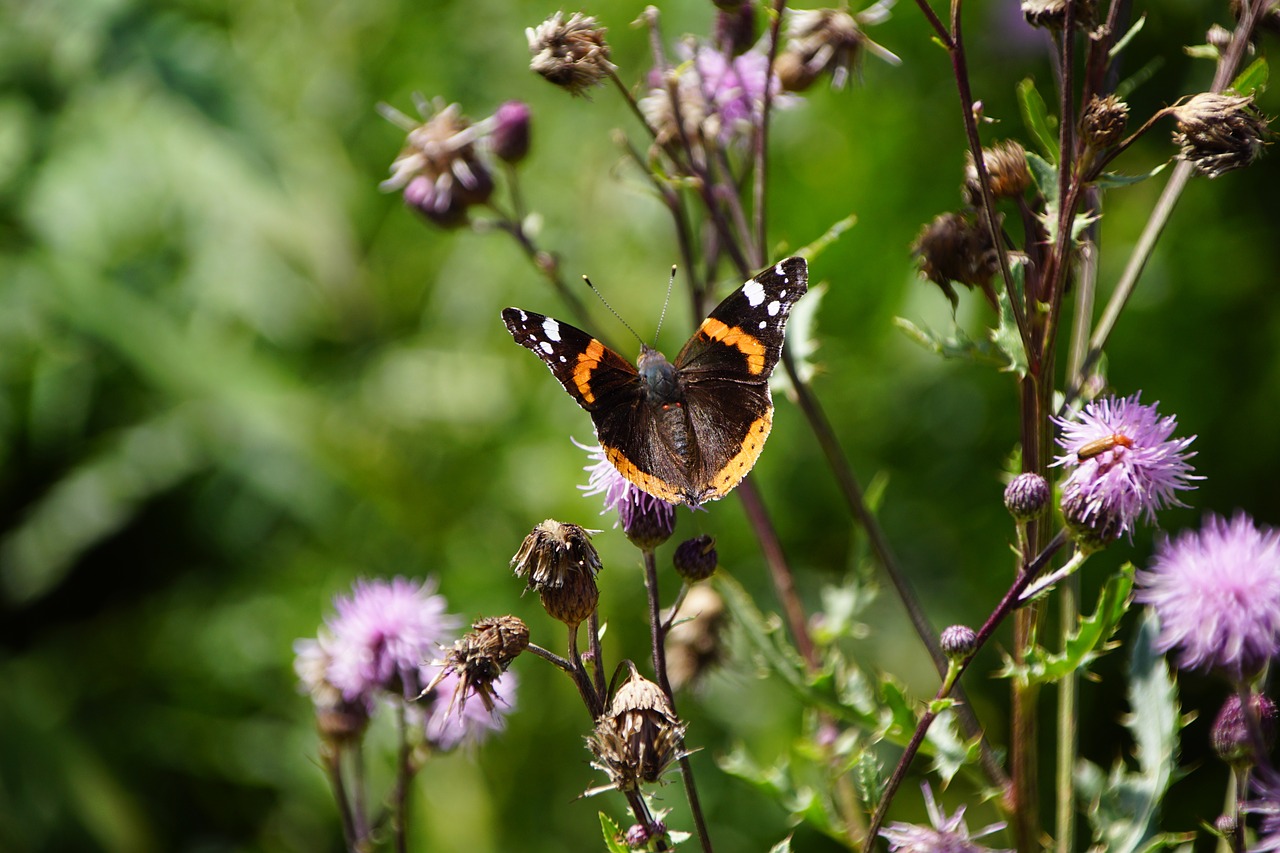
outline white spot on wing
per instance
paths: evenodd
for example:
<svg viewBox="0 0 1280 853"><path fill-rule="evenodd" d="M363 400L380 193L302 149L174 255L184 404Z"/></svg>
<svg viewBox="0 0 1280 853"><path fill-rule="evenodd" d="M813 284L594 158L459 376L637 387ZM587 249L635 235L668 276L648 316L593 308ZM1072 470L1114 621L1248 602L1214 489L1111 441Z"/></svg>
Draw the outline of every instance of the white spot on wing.
<svg viewBox="0 0 1280 853"><path fill-rule="evenodd" d="M763 287L760 282L753 279L745 284L742 291L748 300L749 304L753 307L757 307L763 303L765 296Z"/></svg>
<svg viewBox="0 0 1280 853"><path fill-rule="evenodd" d="M561 355L560 357L559 355L559 360L562 364L566 362L566 360L565 356Z"/></svg>
<svg viewBox="0 0 1280 853"><path fill-rule="evenodd" d="M774 266L774 272L779 276L785 279L787 278L784 268L783 264L784 263L780 262Z"/></svg>
<svg viewBox="0 0 1280 853"><path fill-rule="evenodd" d="M521 323L527 322L528 317L525 311L517 309Z"/></svg>
<svg viewBox="0 0 1280 853"><path fill-rule="evenodd" d="M554 350L554 348L550 342L546 341L542 341L540 344L541 349L546 353L551 354Z"/></svg>
<svg viewBox="0 0 1280 853"><path fill-rule="evenodd" d="M763 330L763 329L767 328L768 323L766 322L768 321L761 321L759 324L759 328Z"/></svg>
<svg viewBox="0 0 1280 853"><path fill-rule="evenodd" d="M546 335L551 341L556 342L561 341L559 323L555 320L549 317L543 321L543 329Z"/></svg>
<svg viewBox="0 0 1280 853"><path fill-rule="evenodd" d="M767 309L769 316L777 316L781 308L781 303L777 299L768 304Z"/></svg>

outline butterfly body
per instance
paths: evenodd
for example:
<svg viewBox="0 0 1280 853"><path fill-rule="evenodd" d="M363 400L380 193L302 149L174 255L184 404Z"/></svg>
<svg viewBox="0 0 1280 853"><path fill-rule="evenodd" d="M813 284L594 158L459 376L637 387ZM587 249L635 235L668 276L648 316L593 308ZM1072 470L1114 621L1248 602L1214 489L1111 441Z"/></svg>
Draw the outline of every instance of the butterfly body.
<svg viewBox="0 0 1280 853"><path fill-rule="evenodd" d="M503 310L503 319L515 340L539 356L570 395L591 415L598 439L608 459L623 476L643 490L665 501L695 506L731 492L756 462L771 428L773 407L767 382L781 355L786 321L793 303L807 290L807 263L799 257L785 259L747 282L712 311L672 362L654 348L643 345L636 366L584 331L541 314L510 308Z"/></svg>

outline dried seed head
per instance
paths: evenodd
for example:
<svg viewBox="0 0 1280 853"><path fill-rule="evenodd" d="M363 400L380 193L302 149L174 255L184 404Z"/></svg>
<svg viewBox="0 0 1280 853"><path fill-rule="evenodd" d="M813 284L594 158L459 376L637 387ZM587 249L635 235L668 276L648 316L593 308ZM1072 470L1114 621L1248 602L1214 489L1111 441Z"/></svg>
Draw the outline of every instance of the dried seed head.
<svg viewBox="0 0 1280 853"><path fill-rule="evenodd" d="M494 182L490 171L478 155L475 144L481 134L462 114L458 104L445 105L439 100L433 102L419 101L418 108L425 121L415 126L412 119L390 108L384 108L398 125L409 125L405 146L391 166L392 176L381 184L383 191L402 190L406 203L418 210L433 223L442 227L454 227L466 223L466 211L469 206L485 202L493 192Z"/></svg>
<svg viewBox="0 0 1280 853"><path fill-rule="evenodd" d="M530 50L532 54L531 69L552 83L576 95L584 94L589 88L602 83L615 67L609 60L610 50L605 40L605 28L601 27L593 17L575 13L565 20L562 12L558 11L536 28L527 28L526 33Z"/></svg>
<svg viewBox="0 0 1280 853"><path fill-rule="evenodd" d="M1029 521L1040 516L1048 504L1051 494L1050 488L1044 477L1033 472L1021 473L1011 481L1004 492L1004 505L1016 521Z"/></svg>
<svg viewBox="0 0 1280 853"><path fill-rule="evenodd" d="M1266 119L1254 105L1252 96L1236 96L1201 92L1171 109L1178 123L1172 140L1180 147L1179 158L1191 163L1195 170L1211 178L1250 165L1260 155L1270 133Z"/></svg>
<svg viewBox="0 0 1280 853"><path fill-rule="evenodd" d="M1249 721L1246 717L1239 695L1233 694L1227 698L1214 723L1211 734L1213 749L1224 762L1239 767L1250 767L1258 763L1254 753ZM1251 704L1256 715L1265 749L1269 754L1275 743L1277 731L1277 710L1275 704L1263 694L1252 696Z"/></svg>
<svg viewBox="0 0 1280 853"><path fill-rule="evenodd" d="M687 581L694 583L710 578L718 567L718 558L714 538L708 535L703 535L684 541L678 545L673 555L673 564L678 574Z"/></svg>
<svg viewBox="0 0 1280 853"><path fill-rule="evenodd" d="M857 73L865 50L892 64L900 64L900 58L865 36L864 26L881 22L887 18L886 4L877 5L856 15L842 9L789 10L787 21L788 43L786 49L779 55L777 73L787 91L801 91L807 88L823 73L831 73L833 88L842 89L852 73Z"/></svg>
<svg viewBox="0 0 1280 853"><path fill-rule="evenodd" d="M447 712L451 713L455 705L461 712L469 695L478 695L488 711L494 712L496 695L494 683L529 643L529 629L519 618L510 615L499 617L485 617L472 624L472 631L455 642L448 652L437 674L424 690L423 695L429 694L451 671L458 674L457 684Z"/></svg>
<svg viewBox="0 0 1280 853"><path fill-rule="evenodd" d="M665 771L685 753L682 747L685 725L680 723L661 688L634 672L617 691L607 712L599 718L592 734L587 739L589 748L595 757L594 766L609 774L610 786L621 791L635 790L642 784L658 782Z"/></svg>
<svg viewBox="0 0 1280 853"><path fill-rule="evenodd" d="M542 589L563 587L570 584L576 575L586 575L592 580L601 569L599 555L589 541L593 532L576 525L547 519L536 526L526 538L511 561L515 575L526 579L528 588Z"/></svg>
<svg viewBox="0 0 1280 853"><path fill-rule="evenodd" d="M996 144L993 148L983 149L983 155L992 194L996 198L1019 198L1032 186L1032 180L1023 147L1015 141L1008 140ZM971 153L966 153L966 161L964 194L967 204L976 208L983 204L976 166Z"/></svg>
<svg viewBox="0 0 1280 853"><path fill-rule="evenodd" d="M939 640L943 653L951 660L961 660L973 653L977 644L977 633L971 628L964 625L952 625L942 631Z"/></svg>
<svg viewBox="0 0 1280 853"><path fill-rule="evenodd" d="M493 127L490 139L491 147L496 156L508 163L515 164L522 160L529 152L531 137L531 113L528 105L520 101L508 101L501 105L493 116Z"/></svg>
<svg viewBox="0 0 1280 853"><path fill-rule="evenodd" d="M707 584L699 584L691 587L677 613L675 622L666 639L668 675L674 691L695 684L713 667L723 659L723 632L728 618L722 598Z"/></svg>
<svg viewBox="0 0 1280 853"><path fill-rule="evenodd" d="M985 285L998 270L998 261L986 228L958 213L947 213L939 216L923 229L911 249L916 256L923 276L941 287L954 307L959 302L951 285L956 282L968 288Z"/></svg>
<svg viewBox="0 0 1280 853"><path fill-rule="evenodd" d="M1029 24L1033 26L1057 30L1061 30L1065 24L1067 4L1073 0L1022 0L1021 6L1024 17ZM1075 24L1077 29L1085 29L1092 27L1095 17L1093 0L1076 0Z"/></svg>
<svg viewBox="0 0 1280 853"><path fill-rule="evenodd" d="M1122 141L1129 114L1129 106L1111 94L1102 99L1095 95L1091 99L1084 112L1081 124L1081 135L1085 145L1094 150L1100 151L1108 149Z"/></svg>
<svg viewBox="0 0 1280 853"><path fill-rule="evenodd" d="M589 574L584 572L570 573L567 584L557 587L544 587L539 590L539 597L548 614L553 618L571 627L575 627L588 619L598 606L599 592L595 579Z"/></svg>

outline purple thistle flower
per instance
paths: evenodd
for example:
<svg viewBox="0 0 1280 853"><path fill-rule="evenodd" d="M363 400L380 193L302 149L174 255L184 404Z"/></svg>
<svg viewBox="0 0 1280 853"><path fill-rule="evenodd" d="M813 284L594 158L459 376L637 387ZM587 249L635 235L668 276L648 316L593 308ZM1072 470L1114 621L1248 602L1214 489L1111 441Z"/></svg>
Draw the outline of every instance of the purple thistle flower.
<svg viewBox="0 0 1280 853"><path fill-rule="evenodd" d="M1177 647L1180 669L1221 669L1237 679L1252 675L1280 653L1280 532L1268 527L1259 528L1248 515L1239 512L1230 522L1218 516L1209 516L1200 531L1185 531L1172 541L1166 539L1159 543L1149 569L1136 572L1138 601L1153 606L1161 624L1157 648L1163 652Z"/></svg>
<svg viewBox="0 0 1280 853"><path fill-rule="evenodd" d="M666 526L668 535L675 525L675 506L649 494L624 478L607 459L600 445L584 445L573 441L576 446L587 451L594 464L583 468L589 473L588 485L579 487L586 497L603 494L605 507L601 514L616 510L624 531L631 531L649 521L661 527Z"/></svg>
<svg viewBox="0 0 1280 853"><path fill-rule="evenodd" d="M459 677L456 672L450 672L441 679L429 696L434 698L424 721L425 737L434 747L443 751L449 751L461 745L477 743L505 727L505 717L515 706L518 680L513 672L507 671L491 682L494 704L491 712L482 701L455 702Z"/></svg>
<svg viewBox="0 0 1280 853"><path fill-rule="evenodd" d="M1280 850L1280 773L1273 769L1267 768L1254 775L1252 782L1253 791L1257 796L1245 804L1244 811L1263 815L1256 845L1249 848L1250 853L1273 853Z"/></svg>
<svg viewBox="0 0 1280 853"><path fill-rule="evenodd" d="M1195 437L1169 439L1177 425L1175 416L1158 417L1156 405L1141 405L1140 393L1124 399L1106 398L1089 403L1075 420L1054 419L1062 431L1057 442L1067 452L1056 458L1054 465L1072 469L1062 489L1062 504L1071 524L1106 532L1110 539L1132 531L1140 517L1153 524L1157 510L1170 506L1185 506L1175 495L1176 491L1193 488L1192 481L1200 479L1186 460L1195 454L1186 450Z"/></svg>
<svg viewBox="0 0 1280 853"><path fill-rule="evenodd" d="M952 816L948 817L936 801L928 783L923 783L922 788L932 826L928 827L898 822L880 831L880 835L889 843L890 850L905 853L1013 853L1008 850L995 850L976 843L977 839L1003 829L1007 825L1002 822L990 825L971 835L964 821L965 806L960 806Z"/></svg>
<svg viewBox="0 0 1280 853"><path fill-rule="evenodd" d="M351 597L339 596L334 599L336 614L327 620L328 681L349 701L362 701L369 705L380 691L387 691L411 699L417 696L427 681L424 677L425 662L437 656L440 647L458 626L459 620L446 612L445 598L434 593L434 580L416 582L400 577L390 580L356 580Z"/></svg>

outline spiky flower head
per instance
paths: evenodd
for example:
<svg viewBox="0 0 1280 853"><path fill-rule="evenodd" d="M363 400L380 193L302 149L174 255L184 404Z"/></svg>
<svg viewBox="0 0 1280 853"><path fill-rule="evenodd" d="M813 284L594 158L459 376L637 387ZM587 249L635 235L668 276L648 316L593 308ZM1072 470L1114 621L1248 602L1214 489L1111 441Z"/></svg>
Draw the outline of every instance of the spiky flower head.
<svg viewBox="0 0 1280 853"><path fill-rule="evenodd" d="M1159 651L1176 650L1179 668L1220 671L1237 680L1251 676L1280 653L1280 531L1256 525L1248 515L1239 513L1229 521L1211 514L1200 530L1185 531L1175 539L1160 541L1148 569L1136 572L1138 601L1152 606L1160 620Z"/></svg>
<svg viewBox="0 0 1280 853"><path fill-rule="evenodd" d="M1103 97L1094 95L1086 107L1081 120L1081 136L1084 142L1089 148L1099 151L1109 149L1122 141L1129 114L1129 106L1114 95Z"/></svg>
<svg viewBox="0 0 1280 853"><path fill-rule="evenodd" d="M1125 533L1131 535L1139 519L1153 524L1157 510L1170 506L1184 506L1175 493L1194 487L1192 481L1199 479L1187 460L1195 454L1186 450L1195 437L1171 439L1177 425L1175 416L1159 416L1156 404L1141 405L1139 393L1127 398L1105 398L1091 402L1074 418L1054 418L1061 431L1057 441L1066 453L1057 457L1054 463L1071 471L1062 488L1062 509L1072 531L1086 537L1102 537L1102 544Z"/></svg>
<svg viewBox="0 0 1280 853"><path fill-rule="evenodd" d="M953 306L958 305L958 298L952 286L955 282L969 288L976 286L985 287L999 270L999 262L987 228L960 213L946 213L937 217L923 229L912 246L922 275L939 286Z"/></svg>
<svg viewBox="0 0 1280 853"><path fill-rule="evenodd" d="M772 87L774 109L789 106L793 101L780 95L780 86L776 75L770 76L767 53L761 44L733 57L707 44L687 42L678 47L679 54L685 61L675 69L653 75L650 91L639 102L639 108L656 134L656 144L663 145L687 138L692 145L716 144L725 146L744 143L751 139L762 121L766 87ZM676 104L672 104L672 84L676 94Z"/></svg>
<svg viewBox="0 0 1280 853"><path fill-rule="evenodd" d="M1250 698L1253 721L1246 714L1238 693L1232 693L1227 699L1216 718L1211 731L1211 741L1214 751L1223 761L1236 767L1251 767L1259 762L1255 753L1253 725L1257 725L1257 733L1265 755L1269 755L1276 741L1277 727L1277 710L1275 704L1263 694L1253 694Z"/></svg>
<svg viewBox="0 0 1280 853"><path fill-rule="evenodd" d="M1250 165L1260 154L1270 134L1267 120L1255 106L1253 96L1237 96L1214 93L1200 93L1169 109L1177 121L1177 130L1173 136L1174 143L1180 147L1179 159L1190 162L1196 171L1210 178Z"/></svg>
<svg viewBox="0 0 1280 853"><path fill-rule="evenodd" d="M973 653L977 645L977 633L969 626L957 624L948 627L941 632L939 640L942 651L949 659L962 660Z"/></svg>
<svg viewBox="0 0 1280 853"><path fill-rule="evenodd" d="M438 666L436 674L423 692L430 693L449 673L457 674L455 692L450 698L446 714L455 706L461 711L465 710L467 699L473 695L478 696L488 712L495 710L496 682L520 653L529 646L529 628L518 618L510 615L501 617L485 617L472 624L472 630L454 643Z"/></svg>
<svg viewBox="0 0 1280 853"><path fill-rule="evenodd" d="M532 56L531 69L555 85L565 89L574 95L581 95L594 86L602 84L616 67L609 61L610 50L605 38L606 30L591 16L575 13L565 20L563 12L558 11L536 28L526 28L526 35Z"/></svg>
<svg viewBox="0 0 1280 853"><path fill-rule="evenodd" d="M601 571L600 558L590 539L594 532L575 525L547 519L537 525L525 539L511 561L515 575L526 579L527 587L532 589L557 588L566 585L574 574L586 574L593 578Z"/></svg>
<svg viewBox="0 0 1280 853"><path fill-rule="evenodd" d="M494 190L493 176L479 154L476 144L487 129L474 126L462 113L459 104L444 105L442 100L429 101L417 95L415 102L423 121L419 122L387 105L379 105L383 116L407 132L405 145L391 166L392 175L379 186L385 191L402 190L405 202L420 212L431 222L442 227L454 227L465 224L467 207L485 202Z"/></svg>
<svg viewBox="0 0 1280 853"><path fill-rule="evenodd" d="M671 559L678 574L687 581L693 583L704 580L712 576L718 567L718 558L714 538L705 534L681 542L676 548Z"/></svg>
<svg viewBox="0 0 1280 853"><path fill-rule="evenodd" d="M977 839L1001 830L1007 825L1003 822L990 825L971 835L964 821L965 806L961 806L949 818L938 804L928 783L923 783L922 788L932 827L897 822L881 830L880 834L889 844L890 851L897 851L901 853L1013 853L1009 850L997 850L975 843Z"/></svg>
<svg viewBox="0 0 1280 853"><path fill-rule="evenodd" d="M1051 497L1051 490L1048 483L1043 476L1033 472L1025 472L1015 476L1004 491L1004 505L1015 520L1025 522L1039 517L1047 506Z"/></svg>
<svg viewBox="0 0 1280 853"><path fill-rule="evenodd" d="M589 748L595 757L594 766L608 774L611 787L623 791L635 790L642 784L658 782L667 769L684 754L683 739L686 726L680 722L666 696L658 685L642 677L633 669L630 676L617 690L606 713L599 718L595 730L587 739Z"/></svg>
<svg viewBox="0 0 1280 853"><path fill-rule="evenodd" d="M327 678L347 702L362 702L371 707L376 695L388 693L406 698L416 697L425 685L424 662L432 658L457 627L457 617L448 614L445 599L434 593L435 581L414 582L401 576L388 581L380 579L356 581L351 597L341 596L334 599L336 614L326 620L328 661Z"/></svg>
<svg viewBox="0 0 1280 853"><path fill-rule="evenodd" d="M605 508L601 515L615 509L624 532L635 545L644 550L652 550L666 541L675 530L675 506L645 492L622 476L607 458L601 447L577 444L580 448L587 450L594 464L584 467L589 474L588 484L583 488L585 497L604 493Z"/></svg>
<svg viewBox="0 0 1280 853"><path fill-rule="evenodd" d="M506 716L515 709L519 681L514 671L509 671L494 679L487 688L492 707L483 702L455 703L454 699L464 690L463 677L459 672L451 671L438 680L434 689L421 699L427 708L422 723L426 742L436 750L447 751L463 746L477 744L505 727Z"/></svg>
<svg viewBox="0 0 1280 853"><path fill-rule="evenodd" d="M883 0L856 14L843 9L787 10L788 47L777 57L776 71L786 91L804 91L824 73L830 73L832 87L838 90L843 88L852 74L858 72L864 51L894 65L901 64L900 58L866 36L864 28L887 20L894 0Z"/></svg>
<svg viewBox="0 0 1280 853"><path fill-rule="evenodd" d="M1016 140L1006 140L996 143L992 148L983 148L983 158L992 195L997 199L1005 198L1014 199L1022 197L1033 184L1024 149ZM976 166L971 152L967 152L963 193L967 204L976 208L982 206L982 195Z"/></svg>
<svg viewBox="0 0 1280 853"><path fill-rule="evenodd" d="M1249 848L1250 853L1277 853L1280 849L1280 773L1270 767L1265 767L1253 776L1252 781L1253 798L1245 803L1244 812L1263 815L1256 844Z"/></svg>
<svg viewBox="0 0 1280 853"><path fill-rule="evenodd" d="M696 584L689 589L677 612L675 621L666 637L666 647L668 674L673 690L695 685L724 657L723 635L727 620L727 613L723 599L709 584Z"/></svg>

